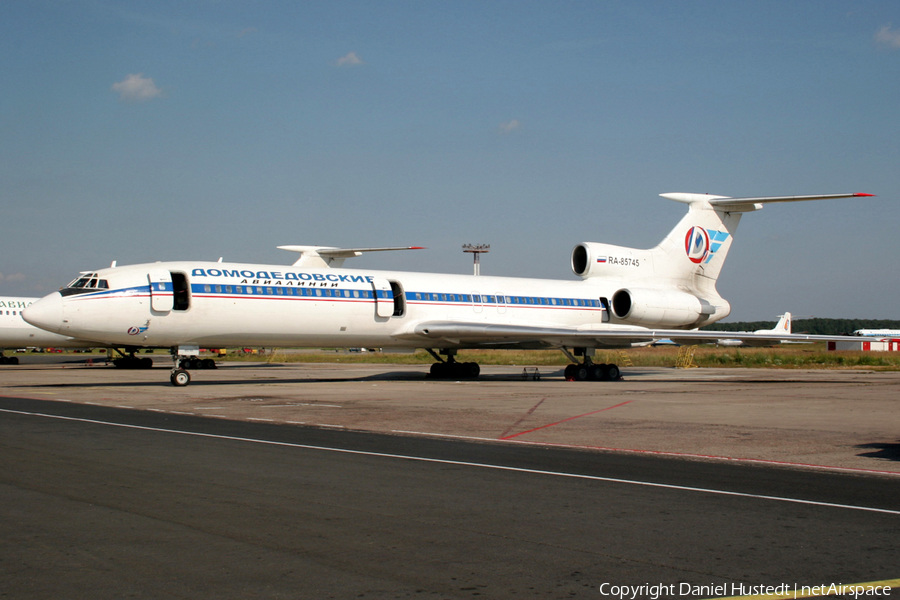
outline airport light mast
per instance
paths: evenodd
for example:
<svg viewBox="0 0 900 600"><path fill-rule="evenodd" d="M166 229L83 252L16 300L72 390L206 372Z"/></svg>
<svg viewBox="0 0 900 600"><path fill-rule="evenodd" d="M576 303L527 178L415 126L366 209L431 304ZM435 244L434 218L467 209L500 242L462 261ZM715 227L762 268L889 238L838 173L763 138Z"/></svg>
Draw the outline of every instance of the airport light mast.
<svg viewBox="0 0 900 600"><path fill-rule="evenodd" d="M472 253L474 257L474 276L480 276L480 254L489 252L490 248L490 244L481 244L477 245L469 244L462 245L463 253Z"/></svg>

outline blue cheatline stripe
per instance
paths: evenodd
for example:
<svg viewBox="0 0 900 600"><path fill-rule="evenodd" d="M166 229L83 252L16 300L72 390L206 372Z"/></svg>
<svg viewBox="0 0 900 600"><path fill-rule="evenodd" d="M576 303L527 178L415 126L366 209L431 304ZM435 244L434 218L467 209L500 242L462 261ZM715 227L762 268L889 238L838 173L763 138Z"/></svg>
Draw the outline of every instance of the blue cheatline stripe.
<svg viewBox="0 0 900 600"><path fill-rule="evenodd" d="M309 298L336 298L348 300L394 299L393 293L385 290L378 290L378 297L372 289L356 289L255 285L198 284L191 284L191 294L200 297L236 297ZM531 296L507 296L428 292L406 292L407 303L425 305L434 303L466 306L477 305L491 305L527 308L539 307L546 308L603 309L598 299ZM156 282L151 290L151 285L101 291L74 296L73 299L83 300L114 296L146 295L153 292L173 293L172 285Z"/></svg>
<svg viewBox="0 0 900 600"><path fill-rule="evenodd" d="M197 296L222 297L242 296L263 297L339 298L345 300L380 299L393 300L393 293L385 290L374 291L370 289L356 289L253 285L191 284L192 293ZM408 304L445 304L470 306L474 304L481 305L501 305L512 308L519 307L569 308L584 309L602 309L600 302L594 299L526 296L506 296L427 292L407 292L405 296Z"/></svg>
<svg viewBox="0 0 900 600"><path fill-rule="evenodd" d="M151 293L151 289L149 285L137 286L128 288L116 289L110 289L94 292L75 295L68 297L68 299L78 301L121 296L127 297L146 296ZM170 288L169 293L173 292Z"/></svg>

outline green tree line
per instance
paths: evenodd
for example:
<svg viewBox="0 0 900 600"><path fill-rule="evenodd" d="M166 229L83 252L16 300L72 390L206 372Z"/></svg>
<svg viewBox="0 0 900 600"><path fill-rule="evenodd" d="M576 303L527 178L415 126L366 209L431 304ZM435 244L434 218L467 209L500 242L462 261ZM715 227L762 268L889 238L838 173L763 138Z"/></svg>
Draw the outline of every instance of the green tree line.
<svg viewBox="0 0 900 600"><path fill-rule="evenodd" d="M808 319L794 319L792 325L792 332L813 335L836 335L849 334L858 329L900 329L900 320L851 319L810 318ZM716 323L703 327L702 330L719 331L753 331L763 329L773 329L778 321L755 321L753 322Z"/></svg>

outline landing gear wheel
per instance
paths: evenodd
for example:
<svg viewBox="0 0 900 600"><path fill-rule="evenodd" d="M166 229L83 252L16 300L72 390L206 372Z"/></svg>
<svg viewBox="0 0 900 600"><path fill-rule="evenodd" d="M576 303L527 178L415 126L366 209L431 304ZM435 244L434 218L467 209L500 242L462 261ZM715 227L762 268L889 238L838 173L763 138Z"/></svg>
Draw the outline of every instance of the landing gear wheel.
<svg viewBox="0 0 900 600"><path fill-rule="evenodd" d="M606 365L602 364L598 365L592 365L590 368L590 379L596 381L602 381L606 379Z"/></svg>
<svg viewBox="0 0 900 600"><path fill-rule="evenodd" d="M183 369L174 369L171 374L170 379L171 382L174 386L179 387L187 386L190 382L191 378L189 372Z"/></svg>
<svg viewBox="0 0 900 600"><path fill-rule="evenodd" d="M590 371L588 367L584 365L575 365L573 371L574 381L587 381L590 377Z"/></svg>
<svg viewBox="0 0 900 600"><path fill-rule="evenodd" d="M615 381L619 379L621 375L620 370L617 365L613 364L608 364L610 365L606 365L606 377L610 380Z"/></svg>
<svg viewBox="0 0 900 600"><path fill-rule="evenodd" d="M575 375L574 371L579 366L575 364L570 364L565 367L564 376L567 381L575 381Z"/></svg>
<svg viewBox="0 0 900 600"><path fill-rule="evenodd" d="M19 361L18 357L13 356L8 358L8 364L14 365L18 365Z"/></svg>

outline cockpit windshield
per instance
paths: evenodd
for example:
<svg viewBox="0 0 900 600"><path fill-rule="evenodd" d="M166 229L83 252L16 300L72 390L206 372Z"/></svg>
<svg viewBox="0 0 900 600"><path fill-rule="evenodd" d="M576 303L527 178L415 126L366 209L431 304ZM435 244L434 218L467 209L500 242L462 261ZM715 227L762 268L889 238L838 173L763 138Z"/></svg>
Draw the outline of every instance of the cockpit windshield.
<svg viewBox="0 0 900 600"><path fill-rule="evenodd" d="M107 280L99 278L96 273L86 273L75 279L60 291L65 296L90 292L102 289L109 289Z"/></svg>

